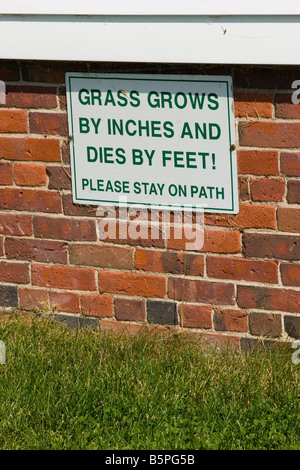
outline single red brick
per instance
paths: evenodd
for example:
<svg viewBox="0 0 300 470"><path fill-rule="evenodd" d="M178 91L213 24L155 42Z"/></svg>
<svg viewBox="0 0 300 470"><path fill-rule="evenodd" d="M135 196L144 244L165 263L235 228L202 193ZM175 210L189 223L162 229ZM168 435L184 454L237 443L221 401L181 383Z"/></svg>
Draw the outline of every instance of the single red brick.
<svg viewBox="0 0 300 470"><path fill-rule="evenodd" d="M35 215L33 218L34 233L35 237L76 241L96 241L97 239L95 221L91 220L78 219L74 219L63 217L52 217Z"/></svg>
<svg viewBox="0 0 300 470"><path fill-rule="evenodd" d="M46 166L41 164L21 163L14 163L14 176L16 184L22 186L45 186L47 179Z"/></svg>
<svg viewBox="0 0 300 470"><path fill-rule="evenodd" d="M30 189L20 189L11 187L9 188L0 188L0 208L23 211L28 211L49 212L56 213L61 212L61 198L58 192L44 190Z"/></svg>
<svg viewBox="0 0 300 470"><path fill-rule="evenodd" d="M292 152L281 152L280 159L281 172L286 175L289 176L300 176L300 153Z"/></svg>
<svg viewBox="0 0 300 470"><path fill-rule="evenodd" d="M61 162L60 144L60 140L52 138L39 138L27 137L23 138L19 137L0 137L0 158L11 160L28 161Z"/></svg>
<svg viewBox="0 0 300 470"><path fill-rule="evenodd" d="M12 185L13 183L13 177L12 164L7 162L0 162L0 185Z"/></svg>
<svg viewBox="0 0 300 470"><path fill-rule="evenodd" d="M248 319L247 314L244 310L236 309L216 309L214 315L214 326L217 331L227 331L244 332L248 332Z"/></svg>
<svg viewBox="0 0 300 470"><path fill-rule="evenodd" d="M75 293L65 292L52 292L54 291L50 292L50 303L53 308L58 308L59 311L67 312L72 313L78 313L80 312L79 301L79 294Z"/></svg>
<svg viewBox="0 0 300 470"><path fill-rule="evenodd" d="M168 295L170 299L180 300L184 300L192 303L197 302L222 305L224 304L234 305L235 303L234 284L230 283L216 282L212 282L204 280L199 280L176 278L169 278L168 289L169 294Z"/></svg>
<svg viewBox="0 0 300 470"><path fill-rule="evenodd" d="M41 134L65 136L68 136L67 115L64 113L60 113L38 112L30 112L29 117L30 133Z"/></svg>
<svg viewBox="0 0 300 470"><path fill-rule="evenodd" d="M290 180L289 182L288 180L288 185L287 189L288 191L287 195L287 199L290 204L300 204L300 180Z"/></svg>
<svg viewBox="0 0 300 470"><path fill-rule="evenodd" d="M48 298L48 294L46 290L19 287L19 303L20 307L26 310L33 310L36 308L43 310L47 309L49 302Z"/></svg>
<svg viewBox="0 0 300 470"><path fill-rule="evenodd" d="M29 273L29 265L24 263L20 263L0 261L0 281L8 282L13 283L20 283L24 284L30 282Z"/></svg>
<svg viewBox="0 0 300 470"><path fill-rule="evenodd" d="M280 231L291 232L299 233L300 231L300 209L296 208L284 207L278 207L277 214L278 224L278 228Z"/></svg>
<svg viewBox="0 0 300 470"><path fill-rule="evenodd" d="M272 260L268 261L248 260L250 259L223 257L218 257L208 256L206 261L207 267L207 273L209 277L225 279L232 279L249 281L254 282L278 283L278 263Z"/></svg>
<svg viewBox="0 0 300 470"><path fill-rule="evenodd" d="M204 234L204 244L201 250L202 252L225 253L237 253L241 251L240 232L238 231L215 230L205 229Z"/></svg>
<svg viewBox="0 0 300 470"><path fill-rule="evenodd" d="M292 260L300 260L300 236L282 235L268 233L264 234L260 233L243 233L243 252L245 257L270 258Z"/></svg>
<svg viewBox="0 0 300 470"><path fill-rule="evenodd" d="M11 109L0 109L0 132L5 133L24 133L28 132L27 115L27 111L23 110Z"/></svg>
<svg viewBox="0 0 300 470"><path fill-rule="evenodd" d="M145 274L127 273L121 272L105 271L101 270L99 273L99 286L100 292L106 292L113 293L136 296L155 297L163 298L166 294L166 277L162 276L157 276Z"/></svg>
<svg viewBox="0 0 300 470"><path fill-rule="evenodd" d="M11 214L3 212L0 212L0 233L7 235L18 236L32 236L32 216L23 214Z"/></svg>
<svg viewBox="0 0 300 470"><path fill-rule="evenodd" d="M300 287L300 264L287 263L285 264L281 264L280 268L281 272L282 281L284 285L289 286L291 286ZM299 305L299 309L300 311L300 307Z"/></svg>
<svg viewBox="0 0 300 470"><path fill-rule="evenodd" d="M281 324L281 314L276 314L260 312L250 312L249 317L249 330L252 335L267 336L277 337L281 336L282 331Z"/></svg>
<svg viewBox="0 0 300 470"><path fill-rule="evenodd" d="M294 104L292 101L292 93L279 93L281 94L276 94L275 99L275 114L276 118L295 119L299 119L300 117L300 105Z"/></svg>
<svg viewBox="0 0 300 470"><path fill-rule="evenodd" d="M124 269L133 269L133 249L126 247L119 247L103 244L69 244L69 250L70 264L107 268Z"/></svg>
<svg viewBox="0 0 300 470"><path fill-rule="evenodd" d="M207 329L212 328L212 308L209 306L202 305L184 304L182 307L181 303L178 307L180 318L180 322L184 327L197 328L203 328ZM183 313L183 319L182 316L182 311Z"/></svg>
<svg viewBox="0 0 300 470"><path fill-rule="evenodd" d="M257 286L238 286L238 292L237 297L239 306L243 308L255 308L267 310L275 310L294 313L299 313L300 297L300 291L288 289L273 288Z"/></svg>
<svg viewBox="0 0 300 470"><path fill-rule="evenodd" d="M273 98L271 94L265 94L253 92L236 92L234 95L234 99L235 117L247 117L268 118L272 118L273 103L272 105Z"/></svg>
<svg viewBox="0 0 300 470"><path fill-rule="evenodd" d="M50 266L37 264L32 266L32 284L38 286L51 287L59 289L78 290L96 291L96 286L95 271L90 268L73 267L52 265Z"/></svg>
<svg viewBox="0 0 300 470"><path fill-rule="evenodd" d="M89 315L97 317L113 317L113 299L110 295L92 294L81 294L81 310L84 315Z"/></svg>
<svg viewBox="0 0 300 470"><path fill-rule="evenodd" d="M239 139L240 145L245 146L289 148L296 148L300 147L300 122L287 122L289 123L278 121L260 121L248 123L239 122Z"/></svg>
<svg viewBox="0 0 300 470"><path fill-rule="evenodd" d="M5 244L5 251L8 259L25 260L29 261L32 260L49 263L58 263L63 264L67 263L67 248L66 243L62 242L46 240L19 238L12 238L6 237Z"/></svg>
<svg viewBox="0 0 300 470"><path fill-rule="evenodd" d="M283 201L285 193L285 181L281 178L260 178L258 179L251 179L250 182L251 197L253 201Z"/></svg>
<svg viewBox="0 0 300 470"><path fill-rule="evenodd" d="M237 151L238 165L238 173L241 174L268 175L279 175L279 170L278 151L274 150L248 150L242 149Z"/></svg>
<svg viewBox="0 0 300 470"><path fill-rule="evenodd" d="M47 172L49 179L48 189L57 189L59 190L64 189L71 189L71 176L70 169L69 167L61 166L48 166L47 168Z"/></svg>
<svg viewBox="0 0 300 470"><path fill-rule="evenodd" d="M242 204L239 207L239 214L235 215L205 214L204 219L206 224L211 225L224 226L238 228L255 228L276 229L276 207L268 205Z"/></svg>
<svg viewBox="0 0 300 470"><path fill-rule="evenodd" d="M56 87L34 86L12 85L14 86L8 85L6 88L6 106L9 107L26 108L24 109L33 108L56 108L57 106Z"/></svg>
<svg viewBox="0 0 300 470"><path fill-rule="evenodd" d="M115 298L114 302L115 304L115 316L117 320L126 321L135 321L144 322L146 319L146 309L145 300L136 299L132 298L128 299L129 298Z"/></svg>

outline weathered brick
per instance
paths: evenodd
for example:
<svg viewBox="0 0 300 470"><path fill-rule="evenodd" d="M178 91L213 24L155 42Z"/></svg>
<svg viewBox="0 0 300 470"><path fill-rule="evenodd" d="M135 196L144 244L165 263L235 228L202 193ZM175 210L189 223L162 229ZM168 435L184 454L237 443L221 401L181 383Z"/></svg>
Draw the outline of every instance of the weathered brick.
<svg viewBox="0 0 300 470"><path fill-rule="evenodd" d="M258 179L250 179L250 185L251 197L253 201L283 201L285 193L285 181L280 178L260 178Z"/></svg>
<svg viewBox="0 0 300 470"><path fill-rule="evenodd" d="M139 248L137 248L135 254L135 268L140 269L145 271L158 272L177 274L183 274L185 270L185 275L203 276L204 272L204 256L192 253L179 253L155 250L150 250Z"/></svg>
<svg viewBox="0 0 300 470"><path fill-rule="evenodd" d="M17 307L18 305L18 289L16 286L0 285L0 306L7 307Z"/></svg>
<svg viewBox="0 0 300 470"><path fill-rule="evenodd" d="M35 86L11 85L7 85L6 90L6 107L29 108L48 108L48 109L57 107L56 87Z"/></svg>
<svg viewBox="0 0 300 470"><path fill-rule="evenodd" d="M130 299L126 298L115 298L114 302L115 306L115 316L117 320L124 321L133 321L144 322L146 319L146 308L145 301L143 300L131 298Z"/></svg>
<svg viewBox="0 0 300 470"><path fill-rule="evenodd" d="M0 257L4 256L4 237L2 236L0 236Z"/></svg>
<svg viewBox="0 0 300 470"><path fill-rule="evenodd" d="M50 303L53 308L57 308L60 311L74 313L78 313L80 312L79 299L79 294L70 292L52 292L54 291L50 292Z"/></svg>
<svg viewBox="0 0 300 470"><path fill-rule="evenodd" d="M29 288L19 287L19 303L20 307L26 310L33 310L36 308L43 310L47 309L49 304L48 292L46 290Z"/></svg>
<svg viewBox="0 0 300 470"><path fill-rule="evenodd" d="M241 251L240 239L240 235L238 231L213 230L205 228L203 235L203 246L199 247L199 251L204 252L231 253L235 253ZM170 249L184 250L189 239L181 239L171 238L167 240L167 247Z"/></svg>
<svg viewBox="0 0 300 470"><path fill-rule="evenodd" d="M90 266L106 268L125 269L133 269L133 248L118 247L102 244L70 244L69 249L70 263L78 265Z"/></svg>
<svg viewBox="0 0 300 470"><path fill-rule="evenodd" d="M60 143L59 139L49 138L48 139L42 138L27 137L23 138L17 137L0 137L0 159L27 161L61 162Z"/></svg>
<svg viewBox="0 0 300 470"><path fill-rule="evenodd" d="M0 185L12 185L13 183L13 177L12 164L8 162L0 162Z"/></svg>
<svg viewBox="0 0 300 470"><path fill-rule="evenodd" d="M72 200L72 194L65 194L62 196L63 206L63 210L65 215L74 216L92 217L96 217L97 215L97 207L95 206L82 205L74 204Z"/></svg>
<svg viewBox="0 0 300 470"><path fill-rule="evenodd" d="M149 323L155 324L168 325L177 325L178 323L176 304L175 302L162 301L152 300L147 300L147 316Z"/></svg>
<svg viewBox="0 0 300 470"><path fill-rule="evenodd" d="M164 247L165 243L162 230L161 231L158 227L157 234L153 234L151 227L144 223L139 224L138 222L134 225L133 221L129 222L117 221L113 220L109 221L105 218L97 223L99 239L107 242L121 244L129 244L133 246L154 247L160 248ZM110 224L111 223L113 228L109 230Z"/></svg>
<svg viewBox="0 0 300 470"><path fill-rule="evenodd" d="M34 233L35 237L55 239L77 241L96 241L97 238L95 222L92 220L74 219L63 217L53 217L34 215L33 220Z"/></svg>
<svg viewBox="0 0 300 470"><path fill-rule="evenodd" d="M184 304L183 307L180 303L178 307L179 315L179 323L183 325L183 327L194 328L201 328L208 329L212 328L212 309L210 306L202 305ZM183 312L183 319L182 316L182 310Z"/></svg>
<svg viewBox="0 0 300 470"><path fill-rule="evenodd" d="M242 201L249 201L250 199L250 195L248 177L246 176L238 176L238 182L239 200Z"/></svg>
<svg viewBox="0 0 300 470"><path fill-rule="evenodd" d="M118 321L111 319L112 320L104 319L100 319L99 321L101 330L111 332L117 334L135 334L139 332L143 327L144 329L144 325L140 323L130 323Z"/></svg>
<svg viewBox="0 0 300 470"><path fill-rule="evenodd" d="M248 332L248 318L247 314L244 310L236 309L216 309L214 315L214 326L217 331L223 331L244 332Z"/></svg>
<svg viewBox="0 0 300 470"><path fill-rule="evenodd" d="M77 315L67 314L56 314L54 319L63 323L69 327L72 330L79 328L93 328L97 329L99 327L99 323L98 319L95 318L81 317Z"/></svg>
<svg viewBox="0 0 300 470"><path fill-rule="evenodd" d="M57 213L62 211L61 202L61 198L58 192L43 190L19 188L10 187L8 188L0 188L0 209L7 209L23 211L32 211Z"/></svg>
<svg viewBox="0 0 300 470"><path fill-rule="evenodd" d="M46 166L41 164L21 163L14 163L14 177L16 185L25 186L45 186L47 179Z"/></svg>
<svg viewBox="0 0 300 470"><path fill-rule="evenodd" d="M40 63L37 65L29 65L22 68L22 74L25 81L41 83L42 82L57 84L65 83L65 70L56 68L52 66L49 67L49 64L44 64Z"/></svg>
<svg viewBox="0 0 300 470"><path fill-rule="evenodd" d="M296 208L284 207L278 207L277 214L278 226L278 228L280 231L300 233L300 209Z"/></svg>
<svg viewBox="0 0 300 470"><path fill-rule="evenodd" d="M30 132L36 134L42 134L53 135L66 136L68 135L67 116L65 113L61 113L39 112L35 111L29 113L29 118Z"/></svg>
<svg viewBox="0 0 300 470"><path fill-rule="evenodd" d="M71 178L70 167L60 166L48 166L47 169L47 174L49 179L48 188L51 189L59 189L57 190L66 189L71 189Z"/></svg>
<svg viewBox="0 0 300 470"><path fill-rule="evenodd" d="M202 280L197 280L177 278L169 278L168 290L169 294L168 295L170 299L181 300L183 299L188 302L195 303L195 302L212 304L223 305L235 305L234 283L217 282Z"/></svg>
<svg viewBox="0 0 300 470"><path fill-rule="evenodd" d="M92 294L81 294L81 310L84 315L89 315L97 317L113 317L113 299L110 295Z"/></svg>
<svg viewBox="0 0 300 470"><path fill-rule="evenodd" d="M284 235L268 233L264 234L258 233L243 233L243 254L247 257L270 258L290 260L300 260L300 236Z"/></svg>
<svg viewBox="0 0 300 470"><path fill-rule="evenodd" d="M32 267L32 284L36 286L47 287L51 287L59 289L96 291L96 286L95 271L90 268L73 267L52 265L51 266L34 264Z"/></svg>
<svg viewBox="0 0 300 470"><path fill-rule="evenodd" d="M4 82L11 81L19 81L20 79L20 71L19 64L10 61L6 64L1 61L1 78Z"/></svg>
<svg viewBox="0 0 300 470"><path fill-rule="evenodd" d="M276 209L274 206L258 204L240 204L239 210L239 214L235 215L211 214L205 214L204 221L205 219L205 224L238 228L261 228L276 229Z"/></svg>
<svg viewBox="0 0 300 470"><path fill-rule="evenodd" d="M7 237L5 241L5 251L8 259L25 260L32 260L49 263L58 263L63 264L67 263L67 248L66 243L57 241L42 240L21 238L11 238Z"/></svg>
<svg viewBox="0 0 300 470"><path fill-rule="evenodd" d="M300 287L300 264L286 263L285 264L281 264L280 268L283 285L287 286L291 286ZM300 304L299 306L299 314L300 312Z"/></svg>
<svg viewBox="0 0 300 470"><path fill-rule="evenodd" d="M12 283L20 283L25 284L30 281L29 272L29 265L24 263L16 263L12 262L0 261L0 281Z"/></svg>
<svg viewBox="0 0 300 470"><path fill-rule="evenodd" d="M23 110L11 109L0 109L0 132L5 133L24 133L28 132L27 115L27 111Z"/></svg>
<svg viewBox="0 0 300 470"><path fill-rule="evenodd" d="M265 176L270 175L279 175L279 166L278 151L274 150L250 150L240 149L237 151L238 169L238 174L249 174Z"/></svg>
<svg viewBox="0 0 300 470"><path fill-rule="evenodd" d="M238 286L237 294L238 304L241 308L255 308L272 311L272 310L276 310L284 312L299 313L300 297L300 291L296 291L291 289L273 288L258 286Z"/></svg>
<svg viewBox="0 0 300 470"><path fill-rule="evenodd" d="M299 104L297 105L292 102L292 93L288 92L290 93L280 93L275 95L275 114L276 118L287 119L299 119L300 117L300 106Z"/></svg>
<svg viewBox="0 0 300 470"><path fill-rule="evenodd" d="M279 337L281 334L281 314L276 314L260 312L249 312L249 330L252 335L265 336Z"/></svg>
<svg viewBox="0 0 300 470"><path fill-rule="evenodd" d="M300 147L300 122L293 121L288 123L279 121L259 121L251 123L252 124L241 122L239 124L239 139L240 145L245 146L267 147L282 148L296 148Z"/></svg>
<svg viewBox="0 0 300 470"><path fill-rule="evenodd" d="M254 282L278 283L278 263L272 260L268 261L252 260L240 258L218 257L208 256L206 261L207 265L207 273L209 277L225 279L232 279L249 281Z"/></svg>
<svg viewBox="0 0 300 470"><path fill-rule="evenodd" d="M290 204L300 204L300 180L290 180L289 182L288 180L287 193L287 199Z"/></svg>
<svg viewBox="0 0 300 470"><path fill-rule="evenodd" d="M298 339L300 338L300 316L295 316L285 315L284 318L284 328L286 332L289 336L293 338Z"/></svg>
<svg viewBox="0 0 300 470"><path fill-rule="evenodd" d="M288 176L300 176L300 153L298 152L281 152L280 159L280 168L282 173Z"/></svg>
<svg viewBox="0 0 300 470"><path fill-rule="evenodd" d="M32 216L25 214L11 214L3 212L0 212L0 233L2 234L16 236L28 236L32 235Z"/></svg>
<svg viewBox="0 0 300 470"><path fill-rule="evenodd" d="M234 99L235 117L245 117L268 118L272 118L273 105L272 104L273 98L272 94L267 94L251 92L235 92L234 95Z"/></svg>
<svg viewBox="0 0 300 470"><path fill-rule="evenodd" d="M107 271L101 270L99 273L99 288L100 292L104 292L135 296L154 297L163 298L166 294L166 278L163 276L157 276L145 274L130 273Z"/></svg>

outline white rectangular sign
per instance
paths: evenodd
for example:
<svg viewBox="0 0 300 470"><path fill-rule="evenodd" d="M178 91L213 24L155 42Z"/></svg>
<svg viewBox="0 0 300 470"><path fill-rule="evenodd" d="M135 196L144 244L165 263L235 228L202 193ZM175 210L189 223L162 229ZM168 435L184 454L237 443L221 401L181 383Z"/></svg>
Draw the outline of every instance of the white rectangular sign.
<svg viewBox="0 0 300 470"><path fill-rule="evenodd" d="M67 73L66 77L69 129L71 140L71 159L73 202L80 204L109 205L124 205L124 200L130 206L174 210L197 210L201 205L206 212L238 213L238 194L232 85L232 79L228 76L146 75Z"/></svg>

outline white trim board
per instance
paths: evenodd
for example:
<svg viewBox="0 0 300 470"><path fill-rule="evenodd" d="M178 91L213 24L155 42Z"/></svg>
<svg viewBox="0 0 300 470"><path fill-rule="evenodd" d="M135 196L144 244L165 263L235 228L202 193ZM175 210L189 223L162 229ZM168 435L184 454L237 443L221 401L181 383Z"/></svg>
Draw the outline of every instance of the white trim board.
<svg viewBox="0 0 300 470"><path fill-rule="evenodd" d="M22 15L0 15L0 59L73 61L177 63L228 64L286 65L300 65L300 52L297 46L300 42L300 15L277 15L273 16L257 15L211 16L185 15L117 15L101 16L87 15L83 16L69 15Z"/></svg>

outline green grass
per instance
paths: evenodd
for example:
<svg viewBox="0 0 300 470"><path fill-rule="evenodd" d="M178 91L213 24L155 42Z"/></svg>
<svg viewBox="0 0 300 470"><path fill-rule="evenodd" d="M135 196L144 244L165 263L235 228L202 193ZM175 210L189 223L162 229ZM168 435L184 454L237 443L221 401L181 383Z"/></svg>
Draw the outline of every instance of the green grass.
<svg viewBox="0 0 300 470"><path fill-rule="evenodd" d="M185 340L180 337L162 334L151 335L142 332L136 336L114 335L89 329L71 331L62 324L44 318L1 315L0 320L0 339L6 343L6 365L0 365L0 449L132 449L166 450L205 449L299 449L299 367L291 362L292 349L265 350L249 353L218 352L199 347L199 342Z"/></svg>

